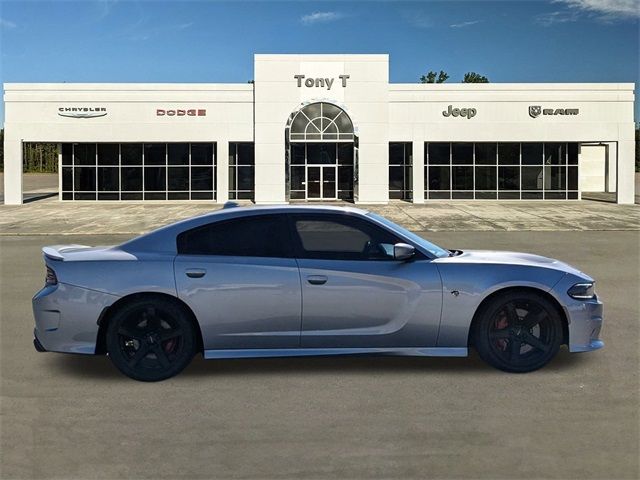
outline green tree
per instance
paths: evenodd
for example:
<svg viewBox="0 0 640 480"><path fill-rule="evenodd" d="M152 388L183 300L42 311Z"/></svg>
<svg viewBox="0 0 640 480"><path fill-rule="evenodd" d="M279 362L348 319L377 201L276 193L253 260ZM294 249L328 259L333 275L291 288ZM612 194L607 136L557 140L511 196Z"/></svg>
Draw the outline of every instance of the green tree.
<svg viewBox="0 0 640 480"><path fill-rule="evenodd" d="M467 72L464 76L462 83L489 83L489 79L486 77L482 75L475 72Z"/></svg>
<svg viewBox="0 0 640 480"><path fill-rule="evenodd" d="M426 75L422 75L420 78L421 83L443 83L450 77L447 73L442 70L438 73L433 71L429 71Z"/></svg>
<svg viewBox="0 0 640 480"><path fill-rule="evenodd" d="M46 172L55 173L58 169L58 144L52 143L23 143L23 172Z"/></svg>

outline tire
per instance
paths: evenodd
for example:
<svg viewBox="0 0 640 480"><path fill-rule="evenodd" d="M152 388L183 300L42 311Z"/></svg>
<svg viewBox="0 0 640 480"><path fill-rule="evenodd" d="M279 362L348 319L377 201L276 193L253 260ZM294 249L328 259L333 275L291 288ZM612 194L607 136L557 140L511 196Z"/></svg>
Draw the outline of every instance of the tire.
<svg viewBox="0 0 640 480"><path fill-rule="evenodd" d="M108 325L106 343L109 356L114 365L124 374L133 379L146 382L159 381L175 376L189 364L196 352L197 342L196 332L189 318L179 304L164 298L154 297L147 297L128 303L115 313Z"/></svg>
<svg viewBox="0 0 640 480"><path fill-rule="evenodd" d="M541 295L525 291L512 291L492 299L479 313L473 337L475 346L480 356L484 361L498 369L509 372L524 373L536 370L547 364L557 353L562 342L563 335L562 320L556 306Z"/></svg>

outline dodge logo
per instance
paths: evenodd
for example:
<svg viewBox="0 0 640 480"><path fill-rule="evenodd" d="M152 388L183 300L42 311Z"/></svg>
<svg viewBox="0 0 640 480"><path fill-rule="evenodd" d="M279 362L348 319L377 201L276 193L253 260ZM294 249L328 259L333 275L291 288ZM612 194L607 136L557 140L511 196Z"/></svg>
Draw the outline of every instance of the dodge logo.
<svg viewBox="0 0 640 480"><path fill-rule="evenodd" d="M176 116L180 117L187 116L206 116L206 109L156 109L156 116L171 116L169 117Z"/></svg>
<svg viewBox="0 0 640 480"><path fill-rule="evenodd" d="M542 110L542 107L540 106L529 106L529 114L532 118L536 118L537 117L541 114Z"/></svg>

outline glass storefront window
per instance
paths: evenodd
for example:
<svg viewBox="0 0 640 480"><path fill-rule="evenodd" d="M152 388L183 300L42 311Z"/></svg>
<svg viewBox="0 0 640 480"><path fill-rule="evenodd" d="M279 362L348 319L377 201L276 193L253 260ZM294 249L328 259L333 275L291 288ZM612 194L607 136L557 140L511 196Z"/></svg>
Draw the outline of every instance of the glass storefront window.
<svg viewBox="0 0 640 480"><path fill-rule="evenodd" d="M520 190L520 171L519 167L498 167L498 190Z"/></svg>
<svg viewBox="0 0 640 480"><path fill-rule="evenodd" d="M453 143L451 148L452 158L452 165L470 164L474 164L474 157L473 152L474 150L473 143Z"/></svg>
<svg viewBox="0 0 640 480"><path fill-rule="evenodd" d="M543 165L543 143L523 143L521 148L522 156L522 165Z"/></svg>
<svg viewBox="0 0 640 480"><path fill-rule="evenodd" d="M119 167L98 167L98 190L101 191L116 191L116 192L120 190Z"/></svg>
<svg viewBox="0 0 640 480"><path fill-rule="evenodd" d="M189 143L176 143L174 144L168 144L168 165L189 165Z"/></svg>
<svg viewBox="0 0 640 480"><path fill-rule="evenodd" d="M337 163L337 153L336 145L333 143L306 143L307 151L307 164L333 164Z"/></svg>
<svg viewBox="0 0 640 480"><path fill-rule="evenodd" d="M497 180L497 172L496 167L486 167L476 167L475 172L475 190L496 190Z"/></svg>
<svg viewBox="0 0 640 480"><path fill-rule="evenodd" d="M254 196L255 182L254 178L255 172L255 152L253 143L229 143L229 198L233 200L239 200L244 199L253 200Z"/></svg>
<svg viewBox="0 0 640 480"><path fill-rule="evenodd" d="M65 143L67 144L62 144L61 152L62 156L62 165L65 166L73 165L73 145L71 144Z"/></svg>
<svg viewBox="0 0 640 480"><path fill-rule="evenodd" d="M306 105L294 114L289 123L289 141L293 142L322 141L353 141L355 138L353 125L349 116L346 112L337 106L329 103L318 102Z"/></svg>
<svg viewBox="0 0 640 480"><path fill-rule="evenodd" d="M109 166L118 166L120 162L119 155L119 144L107 143L97 144L98 160L98 165Z"/></svg>
<svg viewBox="0 0 640 480"><path fill-rule="evenodd" d="M428 143L426 159L429 165L450 165L450 155L451 143Z"/></svg>
<svg viewBox="0 0 640 480"><path fill-rule="evenodd" d="M410 200L413 198L412 193L412 150L413 144L410 142L394 142L389 144L389 199Z"/></svg>
<svg viewBox="0 0 640 480"><path fill-rule="evenodd" d="M468 167L454 166L452 172L453 170L452 181L452 190L473 190L473 183L474 185L473 176L473 167Z"/></svg>
<svg viewBox="0 0 640 480"><path fill-rule="evenodd" d="M166 144L144 144L144 165L166 165L167 161L166 156Z"/></svg>
<svg viewBox="0 0 640 480"><path fill-rule="evenodd" d="M141 143L133 143L129 144L121 144L121 159L122 165L142 165L142 156L143 148Z"/></svg>
<svg viewBox="0 0 640 480"><path fill-rule="evenodd" d="M74 144L73 149L74 165L96 165L96 144Z"/></svg>
<svg viewBox="0 0 640 480"><path fill-rule="evenodd" d="M542 190L543 186L543 167L531 167L527 166L522 168L522 181L521 179L522 190Z"/></svg>
<svg viewBox="0 0 640 480"><path fill-rule="evenodd" d="M429 166L428 169L428 185L430 190L450 190L450 173L451 169L447 166Z"/></svg>
<svg viewBox="0 0 640 480"><path fill-rule="evenodd" d="M62 144L63 161L62 176L62 200L166 200L211 199L215 198L215 143L153 143L149 144L135 143L95 143L89 144L78 143L74 144ZM194 163L190 153L195 144L198 164Z"/></svg>
<svg viewBox="0 0 640 480"><path fill-rule="evenodd" d="M562 143L544 143L544 165L566 165L566 144Z"/></svg>
<svg viewBox="0 0 640 480"><path fill-rule="evenodd" d="M498 143L498 161L499 165L520 165L520 143Z"/></svg>
<svg viewBox="0 0 640 480"><path fill-rule="evenodd" d="M578 171L577 162L579 146L577 143L556 142L529 142L525 143L509 142L448 143L437 142L425 144L425 198L430 199L541 199L558 200L578 198ZM473 162L469 165L467 160L473 151ZM451 166L447 163L450 150L452 159Z"/></svg>
<svg viewBox="0 0 640 480"><path fill-rule="evenodd" d="M497 159L497 143L475 143L475 165L496 165Z"/></svg>

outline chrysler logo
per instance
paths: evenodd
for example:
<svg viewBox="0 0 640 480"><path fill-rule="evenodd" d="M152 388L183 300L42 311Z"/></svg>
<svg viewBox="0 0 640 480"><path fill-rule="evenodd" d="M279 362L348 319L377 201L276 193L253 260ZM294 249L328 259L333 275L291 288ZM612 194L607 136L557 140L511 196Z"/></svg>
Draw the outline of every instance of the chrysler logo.
<svg viewBox="0 0 640 480"><path fill-rule="evenodd" d="M555 108L557 109L549 108L544 108L544 109L540 106L529 106L529 115L533 118L538 118L541 114L545 116L550 115L554 116L561 115L569 116L570 115L579 115L579 109L566 108Z"/></svg>
<svg viewBox="0 0 640 480"><path fill-rule="evenodd" d="M104 107L58 107L58 115L60 116L74 118L91 118L102 117L107 115L107 109Z"/></svg>

